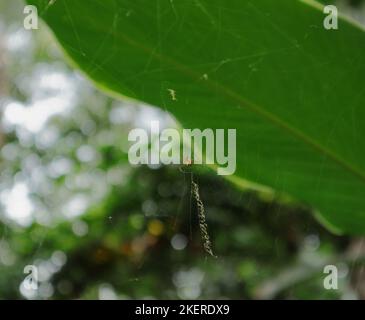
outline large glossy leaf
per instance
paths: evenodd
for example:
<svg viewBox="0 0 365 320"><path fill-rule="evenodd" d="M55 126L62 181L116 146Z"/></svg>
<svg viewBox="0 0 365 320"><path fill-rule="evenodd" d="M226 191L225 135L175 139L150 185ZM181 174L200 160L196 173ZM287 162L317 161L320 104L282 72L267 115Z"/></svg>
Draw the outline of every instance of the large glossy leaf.
<svg viewBox="0 0 365 320"><path fill-rule="evenodd" d="M39 13L51 28L73 63L83 70L100 87L111 93L130 97L169 110L186 128L237 128L237 163L236 180L244 179L288 193L319 210L323 221L341 231L357 234L365 234L365 116L364 94L365 74L365 33L360 27L344 19L339 20L339 30L324 30L323 24L324 15L319 4L310 1L286 0L59 0L27 0L39 7ZM172 99L170 89L176 91L176 100Z"/></svg>

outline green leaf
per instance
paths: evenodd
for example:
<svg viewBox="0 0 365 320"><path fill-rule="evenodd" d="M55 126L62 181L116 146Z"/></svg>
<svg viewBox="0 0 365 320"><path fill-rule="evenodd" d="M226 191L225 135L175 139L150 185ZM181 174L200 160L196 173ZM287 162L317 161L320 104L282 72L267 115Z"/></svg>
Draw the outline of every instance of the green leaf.
<svg viewBox="0 0 365 320"><path fill-rule="evenodd" d="M365 234L365 109L364 104L365 58L365 33L360 27L345 19L339 20L339 30L325 30L323 26L324 15L319 4L309 0L125 0L28 0L28 3L37 5L41 16L51 28L72 62L76 65L101 88L116 96L127 96L170 111L185 128L237 128L237 172L232 179L244 183L251 181L287 193L317 209L320 213L321 220L339 231L355 234ZM177 100L172 99L169 90L175 90Z"/></svg>

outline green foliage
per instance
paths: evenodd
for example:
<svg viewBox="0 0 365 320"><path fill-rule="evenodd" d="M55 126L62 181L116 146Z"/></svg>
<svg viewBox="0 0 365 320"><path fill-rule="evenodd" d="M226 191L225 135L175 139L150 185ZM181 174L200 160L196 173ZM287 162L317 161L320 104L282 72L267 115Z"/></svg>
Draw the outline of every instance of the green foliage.
<svg viewBox="0 0 365 320"><path fill-rule="evenodd" d="M156 170L141 168L132 173L128 188L114 187L104 201L90 209L81 219L62 223L51 229L37 225L20 232L9 231L5 240L17 256L24 257L11 268L4 268L0 276L0 296L10 298L19 298L17 283L22 280L21 267L36 257L36 261L48 262L53 261L54 252L64 252L67 256L67 262L50 280L54 289L52 299L74 298L96 299L101 288L110 286L119 298L208 298L225 297L238 299L269 298L313 298L320 294L321 298L339 298L345 291L327 292L323 288L322 266L335 257L337 251L346 244L349 239L336 237L317 225L305 209L262 201L253 194L245 194L233 189L227 182L212 175L198 175L202 198L208 210L208 222L217 259L206 257L201 242L196 209L190 202L189 178L173 167ZM282 270L294 270L298 268L306 270L301 278L288 276L288 282L271 285L276 277L286 279L286 275L281 275ZM175 250L170 243L176 234L183 237L189 242L184 250ZM75 235L74 228L81 221L88 226L88 233L83 236Z"/></svg>
<svg viewBox="0 0 365 320"><path fill-rule="evenodd" d="M338 231L354 234L365 234L365 165L364 158L365 112L362 93L365 71L363 60L365 53L365 32L347 20L341 20L339 30L329 31L323 28L324 17L319 4L313 1L275 0L242 1L204 0L171 1L167 0L110 0L100 1L64 0L51 3L44 0L28 0L28 3L39 5L42 17L50 27L72 61L100 87L116 96L127 96L170 111L185 128L237 128L238 142L236 182L244 186L244 179L269 186L280 192L287 193L319 210L321 220ZM177 99L171 99L169 89L175 90Z"/></svg>

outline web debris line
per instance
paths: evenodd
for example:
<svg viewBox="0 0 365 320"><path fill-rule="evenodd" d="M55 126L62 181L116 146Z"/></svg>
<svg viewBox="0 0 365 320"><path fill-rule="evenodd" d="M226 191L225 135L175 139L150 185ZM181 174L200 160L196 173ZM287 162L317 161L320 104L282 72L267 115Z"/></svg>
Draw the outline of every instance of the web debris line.
<svg viewBox="0 0 365 320"><path fill-rule="evenodd" d="M208 231L208 227L206 222L206 218L204 206L199 193L199 188L198 184L194 181L192 179L191 183L191 187L192 187L191 191L196 201L198 212L199 225L204 249L207 254L211 256L216 258L212 250L212 247Z"/></svg>

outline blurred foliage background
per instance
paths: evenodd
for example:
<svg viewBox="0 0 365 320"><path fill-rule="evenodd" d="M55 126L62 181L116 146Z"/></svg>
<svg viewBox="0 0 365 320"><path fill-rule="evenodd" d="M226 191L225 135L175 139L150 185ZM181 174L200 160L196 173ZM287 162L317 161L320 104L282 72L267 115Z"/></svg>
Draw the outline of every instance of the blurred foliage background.
<svg viewBox="0 0 365 320"><path fill-rule="evenodd" d="M154 108L114 100L97 91L80 74L68 67L59 49L44 24L36 32L23 29L23 2L19 0L2 0L0 4L0 103L1 111L0 154L0 299L126 299L133 298L198 299L365 299L364 239L335 235L324 229L313 217L309 208L277 198L269 199L247 191L243 193L214 173L203 170L194 172L206 210L210 234L217 259L206 257L201 243L195 204L190 194L190 174L182 172L179 167L130 167L127 158L127 134L132 127L148 127L151 120L158 119L168 126L175 125L171 117ZM333 263L339 270L339 290L325 290L323 267ZM29 291L24 285L24 268L28 265L38 266L40 285L38 291ZM361 22L365 9L363 1L342 1L338 5Z"/></svg>

